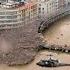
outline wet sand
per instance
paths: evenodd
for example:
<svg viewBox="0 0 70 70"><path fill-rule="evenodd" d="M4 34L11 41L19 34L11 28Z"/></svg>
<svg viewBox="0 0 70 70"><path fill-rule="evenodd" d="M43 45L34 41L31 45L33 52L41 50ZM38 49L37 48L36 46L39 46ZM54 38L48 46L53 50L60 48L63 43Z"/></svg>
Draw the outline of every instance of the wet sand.
<svg viewBox="0 0 70 70"><path fill-rule="evenodd" d="M49 68L43 67L43 68L39 66L36 65L36 63L42 59L48 59L47 53L48 54L53 54L54 55L53 58L58 59L59 59L60 62L66 63L70 63L70 55L68 54L62 53L58 53L45 51L40 51L42 52L39 52L35 59L32 63L25 66L21 65L23 66L17 66L11 67L4 65L0 65L0 70L70 70L70 66L58 67L53 68Z"/></svg>
<svg viewBox="0 0 70 70"><path fill-rule="evenodd" d="M50 44L54 44L63 45L65 44L70 45L70 16L68 16L64 18L59 21L58 20L55 24L54 22L54 25L53 25L45 32L44 37L44 41L45 41Z"/></svg>

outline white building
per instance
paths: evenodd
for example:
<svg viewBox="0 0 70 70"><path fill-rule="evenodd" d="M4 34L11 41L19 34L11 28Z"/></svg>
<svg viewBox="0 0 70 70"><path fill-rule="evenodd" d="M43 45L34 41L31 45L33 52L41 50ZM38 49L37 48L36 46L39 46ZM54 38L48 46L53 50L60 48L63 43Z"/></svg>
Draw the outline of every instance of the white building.
<svg viewBox="0 0 70 70"><path fill-rule="evenodd" d="M61 12L61 9L63 12L63 8L66 4L67 6L68 0L38 0L38 14L39 18L49 18L55 15L59 15L57 14ZM69 0L69 1L70 1L70 0Z"/></svg>
<svg viewBox="0 0 70 70"><path fill-rule="evenodd" d="M38 0L38 9L39 17L46 17L50 16L53 12L55 12L58 7L58 0Z"/></svg>

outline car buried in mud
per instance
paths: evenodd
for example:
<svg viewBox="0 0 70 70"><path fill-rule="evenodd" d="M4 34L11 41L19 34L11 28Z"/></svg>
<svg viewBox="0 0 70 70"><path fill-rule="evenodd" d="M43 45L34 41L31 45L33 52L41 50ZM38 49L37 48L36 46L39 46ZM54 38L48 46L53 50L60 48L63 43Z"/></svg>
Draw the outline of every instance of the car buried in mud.
<svg viewBox="0 0 70 70"><path fill-rule="evenodd" d="M48 55L51 57L47 60L41 60L37 63L36 64L42 67L53 67L66 66L70 66L70 64L60 63L59 60L52 59L51 56L53 55Z"/></svg>

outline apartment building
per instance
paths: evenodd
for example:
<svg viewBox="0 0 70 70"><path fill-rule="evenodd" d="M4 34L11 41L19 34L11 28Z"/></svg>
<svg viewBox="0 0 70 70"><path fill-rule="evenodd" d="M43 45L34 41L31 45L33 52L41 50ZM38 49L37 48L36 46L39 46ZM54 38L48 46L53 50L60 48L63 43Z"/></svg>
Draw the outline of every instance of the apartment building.
<svg viewBox="0 0 70 70"><path fill-rule="evenodd" d="M39 17L44 16L42 17L47 17L53 13L56 9L57 8L57 4L58 2L57 1L59 0L38 0L38 10L39 16L38 14Z"/></svg>
<svg viewBox="0 0 70 70"><path fill-rule="evenodd" d="M21 2L22 3L16 2L10 2L12 3L9 2L7 3L1 4L0 7L0 25L7 24L7 25L11 25L12 23L12 25L17 24L15 25L22 24L27 24L25 23L29 22L37 17L37 4L36 3L32 3L31 1L31 3L27 3Z"/></svg>
<svg viewBox="0 0 70 70"><path fill-rule="evenodd" d="M61 12L63 11L63 7L67 5L68 1L66 0L38 0L38 11L36 12L40 13L38 15L39 18L46 18L44 17L48 18L53 17L51 16L57 15Z"/></svg>

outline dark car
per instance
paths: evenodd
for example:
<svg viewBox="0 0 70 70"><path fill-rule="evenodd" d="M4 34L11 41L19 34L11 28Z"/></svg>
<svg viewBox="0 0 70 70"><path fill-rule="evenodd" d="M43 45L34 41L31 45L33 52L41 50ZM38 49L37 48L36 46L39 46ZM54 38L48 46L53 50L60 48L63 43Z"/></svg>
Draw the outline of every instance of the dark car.
<svg viewBox="0 0 70 70"><path fill-rule="evenodd" d="M41 60L36 64L43 67L52 67L65 66L70 66L70 64L61 63L57 60L53 59L51 57L47 60ZM51 56L50 54L49 56Z"/></svg>
<svg viewBox="0 0 70 70"><path fill-rule="evenodd" d="M51 67L55 67L59 65L59 61L57 60L50 59L48 60L41 60L36 64L40 66Z"/></svg>

